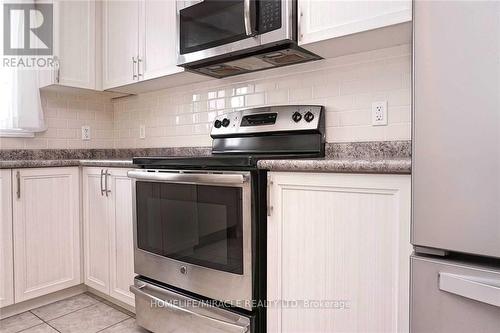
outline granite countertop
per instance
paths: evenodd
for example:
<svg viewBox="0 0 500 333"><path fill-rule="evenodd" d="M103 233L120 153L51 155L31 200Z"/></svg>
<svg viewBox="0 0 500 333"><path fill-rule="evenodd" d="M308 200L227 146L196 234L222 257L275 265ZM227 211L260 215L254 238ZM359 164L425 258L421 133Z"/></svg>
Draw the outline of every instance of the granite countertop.
<svg viewBox="0 0 500 333"><path fill-rule="evenodd" d="M101 167L132 167L134 166L131 159L125 160L115 160L111 159L105 160L89 160L67 159L55 159L51 160L0 160L0 169L17 168L28 168L51 167L61 167L78 166Z"/></svg>
<svg viewBox="0 0 500 333"><path fill-rule="evenodd" d="M317 172L359 173L371 173L394 174L411 174L411 158L399 158L391 159L383 158L379 159L375 158L367 159L343 158L345 159L322 158L317 159L261 160L258 163L258 168L273 171L294 171Z"/></svg>
<svg viewBox="0 0 500 333"><path fill-rule="evenodd" d="M411 174L411 146L410 141L381 141L379 142L327 143L325 147L325 157L314 159L282 159L262 160L258 161L258 168L273 171L360 173ZM156 148L134 149L86 149L68 150L60 149L38 150L0 150L0 169L15 168L57 167L78 166L103 167L118 167L133 168L132 156L209 156L211 152L210 147L187 147L185 148Z"/></svg>

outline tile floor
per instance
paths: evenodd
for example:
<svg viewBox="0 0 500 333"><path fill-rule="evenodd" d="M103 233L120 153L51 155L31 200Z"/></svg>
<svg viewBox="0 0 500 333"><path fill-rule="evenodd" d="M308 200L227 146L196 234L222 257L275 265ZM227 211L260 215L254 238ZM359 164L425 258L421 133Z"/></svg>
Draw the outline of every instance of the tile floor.
<svg viewBox="0 0 500 333"><path fill-rule="evenodd" d="M94 333L98 332L107 333L146 333L147 331L137 326L134 319L133 314L91 294L86 293L78 295L14 316L6 318L0 321L0 333L15 333L19 332L26 333Z"/></svg>

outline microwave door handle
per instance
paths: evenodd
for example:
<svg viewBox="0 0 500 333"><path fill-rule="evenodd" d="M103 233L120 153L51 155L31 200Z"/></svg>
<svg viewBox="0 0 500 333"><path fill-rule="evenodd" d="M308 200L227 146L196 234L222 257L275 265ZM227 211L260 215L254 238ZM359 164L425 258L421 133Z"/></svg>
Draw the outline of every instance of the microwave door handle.
<svg viewBox="0 0 500 333"><path fill-rule="evenodd" d="M159 302L161 305L171 309L189 314L198 317L202 319L211 321L220 324L231 327L238 330L242 333L247 333L250 325L239 325L236 323L229 322L222 320L214 318L210 316L198 313L182 307L178 306L167 300L163 300L142 290L147 286L142 286L138 287L134 285L130 285L130 290L133 294L142 296L152 301Z"/></svg>
<svg viewBox="0 0 500 333"><path fill-rule="evenodd" d="M240 174L208 174L165 172L152 172L131 170L127 173L129 178L133 178L139 180L150 181L194 184L225 185L240 185L245 183L249 180L247 176Z"/></svg>
<svg viewBox="0 0 500 333"><path fill-rule="evenodd" d="M251 36L255 35L254 31L253 31L251 15L251 0L244 0L244 21L245 31L247 36Z"/></svg>

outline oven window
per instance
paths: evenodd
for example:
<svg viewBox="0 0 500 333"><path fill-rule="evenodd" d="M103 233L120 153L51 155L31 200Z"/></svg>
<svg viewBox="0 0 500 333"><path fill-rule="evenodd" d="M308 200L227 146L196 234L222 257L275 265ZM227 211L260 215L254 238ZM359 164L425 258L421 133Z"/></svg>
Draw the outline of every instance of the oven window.
<svg viewBox="0 0 500 333"><path fill-rule="evenodd" d="M206 0L202 2L186 8L180 11L180 53L183 54L197 51L233 42L239 40L247 38L245 31L244 20L244 0L237 1L229 0L224 1L216 0Z"/></svg>
<svg viewBox="0 0 500 333"><path fill-rule="evenodd" d="M238 187L228 187L182 184L143 182L137 181L136 186L137 210L137 242L140 249L180 261L237 274L243 274L243 230L242 207L242 189Z"/></svg>

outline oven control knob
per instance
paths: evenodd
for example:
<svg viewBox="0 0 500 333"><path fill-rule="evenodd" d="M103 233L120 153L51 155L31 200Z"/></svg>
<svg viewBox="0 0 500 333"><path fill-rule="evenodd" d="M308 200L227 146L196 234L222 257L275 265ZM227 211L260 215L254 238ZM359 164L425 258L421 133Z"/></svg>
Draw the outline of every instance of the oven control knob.
<svg viewBox="0 0 500 333"><path fill-rule="evenodd" d="M298 122L302 119L302 115L298 112L294 112L292 116L292 118L294 122Z"/></svg>
<svg viewBox="0 0 500 333"><path fill-rule="evenodd" d="M314 114L310 112L308 112L304 115L304 119L307 121L305 122L311 122L314 118Z"/></svg>
<svg viewBox="0 0 500 333"><path fill-rule="evenodd" d="M225 117L222 121L222 126L224 127L228 127L230 123L230 120L226 118Z"/></svg>
<svg viewBox="0 0 500 333"><path fill-rule="evenodd" d="M219 120L215 120L214 125L215 128L220 128L222 124L223 123Z"/></svg>
<svg viewBox="0 0 500 333"><path fill-rule="evenodd" d="M187 270L186 266L181 266L180 269L180 273L185 275L186 273L187 275Z"/></svg>

